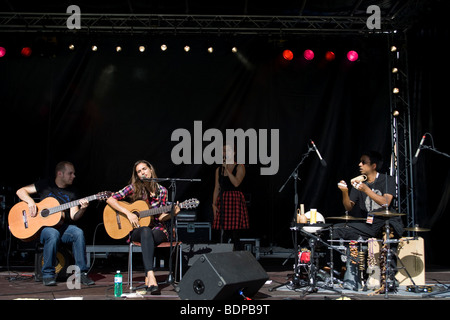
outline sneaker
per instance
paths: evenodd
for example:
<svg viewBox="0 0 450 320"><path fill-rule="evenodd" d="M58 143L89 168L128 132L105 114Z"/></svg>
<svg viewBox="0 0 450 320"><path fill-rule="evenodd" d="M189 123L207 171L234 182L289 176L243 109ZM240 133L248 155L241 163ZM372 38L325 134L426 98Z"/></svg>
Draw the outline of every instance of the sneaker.
<svg viewBox="0 0 450 320"><path fill-rule="evenodd" d="M88 273L81 273L81 278L80 280L82 284L87 285L93 285L96 283L86 274Z"/></svg>
<svg viewBox="0 0 450 320"><path fill-rule="evenodd" d="M56 286L56 279L55 277L51 277L49 278L43 278L43 284L46 286Z"/></svg>

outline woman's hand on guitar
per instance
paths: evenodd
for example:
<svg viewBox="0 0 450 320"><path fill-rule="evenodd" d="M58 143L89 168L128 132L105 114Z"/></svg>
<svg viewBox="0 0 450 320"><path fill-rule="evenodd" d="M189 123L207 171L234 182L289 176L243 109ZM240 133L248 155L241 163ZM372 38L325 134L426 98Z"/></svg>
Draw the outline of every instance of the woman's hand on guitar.
<svg viewBox="0 0 450 320"><path fill-rule="evenodd" d="M141 226L139 224L139 220L137 216L137 215L134 214L130 212L131 213L127 213L127 217L131 224L133 228L137 228Z"/></svg>

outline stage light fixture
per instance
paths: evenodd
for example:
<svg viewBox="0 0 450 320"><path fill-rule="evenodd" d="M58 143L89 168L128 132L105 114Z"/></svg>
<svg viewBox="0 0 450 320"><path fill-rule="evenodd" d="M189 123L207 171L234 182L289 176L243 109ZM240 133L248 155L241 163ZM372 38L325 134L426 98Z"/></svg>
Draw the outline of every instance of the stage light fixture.
<svg viewBox="0 0 450 320"><path fill-rule="evenodd" d="M6 49L4 47L0 47L0 58L5 56L6 52Z"/></svg>
<svg viewBox="0 0 450 320"><path fill-rule="evenodd" d="M347 53L347 59L352 62L354 62L358 60L358 56L359 57L357 52L353 50L352 50Z"/></svg>
<svg viewBox="0 0 450 320"><path fill-rule="evenodd" d="M293 59L294 55L292 51L287 49L288 50L284 50L282 56L283 54L283 58L286 60L291 61Z"/></svg>
<svg viewBox="0 0 450 320"><path fill-rule="evenodd" d="M232 47L231 51L234 53L236 53L238 51L237 48L238 47Z"/></svg>
<svg viewBox="0 0 450 320"><path fill-rule="evenodd" d="M398 73L398 68L394 67L392 69L392 73L395 73L393 74Z"/></svg>
<svg viewBox="0 0 450 320"><path fill-rule="evenodd" d="M120 46L116 46L116 52L121 52L122 51L122 47Z"/></svg>
<svg viewBox="0 0 450 320"><path fill-rule="evenodd" d="M390 52L396 52L397 51L397 47L395 46L391 46L390 50L392 51Z"/></svg>
<svg viewBox="0 0 450 320"><path fill-rule="evenodd" d="M32 49L29 47L23 47L21 50L21 55L25 57L30 57L32 53Z"/></svg>
<svg viewBox="0 0 450 320"><path fill-rule="evenodd" d="M68 46L69 50L73 51L75 48L74 44L71 44Z"/></svg>
<svg viewBox="0 0 450 320"><path fill-rule="evenodd" d="M395 87L394 89L393 87L393 92L394 94L398 94L400 92L399 88Z"/></svg>
<svg viewBox="0 0 450 320"><path fill-rule="evenodd" d="M401 114L400 113L398 110L394 110L393 112L393 116L396 117L397 117Z"/></svg>
<svg viewBox="0 0 450 320"><path fill-rule="evenodd" d="M185 53L186 52L189 52L190 50L190 46L186 45L184 48Z"/></svg>
<svg viewBox="0 0 450 320"><path fill-rule="evenodd" d="M94 50L94 52L98 51L98 47L95 45L94 44L91 48L93 52Z"/></svg>
<svg viewBox="0 0 450 320"><path fill-rule="evenodd" d="M168 48L166 44L162 44L161 46L161 50L164 51L166 51Z"/></svg>
<svg viewBox="0 0 450 320"><path fill-rule="evenodd" d="M142 45L140 47L139 45L139 50L142 54L144 52L146 48L144 48L146 47Z"/></svg>
<svg viewBox="0 0 450 320"><path fill-rule="evenodd" d="M311 61L309 60L313 60L314 56L314 52L312 50L308 49L304 51L304 57L305 59Z"/></svg>
<svg viewBox="0 0 450 320"><path fill-rule="evenodd" d="M328 61L333 61L335 59L335 55L334 52L330 51L327 51L325 55L325 59Z"/></svg>
<svg viewBox="0 0 450 320"><path fill-rule="evenodd" d="M208 47L207 51L210 53L213 53L214 50L213 47L209 46L211 47Z"/></svg>

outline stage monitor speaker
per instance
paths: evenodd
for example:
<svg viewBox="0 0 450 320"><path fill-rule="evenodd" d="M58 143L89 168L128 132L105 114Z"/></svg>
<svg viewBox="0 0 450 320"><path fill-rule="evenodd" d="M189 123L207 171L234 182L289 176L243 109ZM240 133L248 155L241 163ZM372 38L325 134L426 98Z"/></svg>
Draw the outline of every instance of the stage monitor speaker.
<svg viewBox="0 0 450 320"><path fill-rule="evenodd" d="M72 256L69 250L62 246L61 245L57 252L56 258L55 273L57 280L61 281L66 280L68 276L67 273L67 269L70 264L72 264ZM39 247L35 254L35 281L42 281L42 267L44 263L43 248Z"/></svg>
<svg viewBox="0 0 450 320"><path fill-rule="evenodd" d="M268 279L268 275L252 254L247 251L236 251L230 252L203 254L199 258L186 273L180 282L177 289L179 296L182 300L218 300L237 299L241 297L241 293L247 297L255 295Z"/></svg>

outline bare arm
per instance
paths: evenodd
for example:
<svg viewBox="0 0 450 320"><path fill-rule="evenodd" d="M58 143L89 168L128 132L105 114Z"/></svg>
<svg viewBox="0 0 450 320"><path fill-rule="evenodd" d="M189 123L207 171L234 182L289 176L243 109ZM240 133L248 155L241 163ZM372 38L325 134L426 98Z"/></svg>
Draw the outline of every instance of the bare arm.
<svg viewBox="0 0 450 320"><path fill-rule="evenodd" d="M131 212L121 205L119 201L112 197L109 197L106 202L109 205L115 210L122 213L126 215L131 224L133 228L139 227L139 220L137 216Z"/></svg>
<svg viewBox="0 0 450 320"><path fill-rule="evenodd" d="M80 207L78 206L73 207L70 209L70 213L71 219L75 221L81 218L86 210L89 204L89 201L86 199L80 199Z"/></svg>
<svg viewBox="0 0 450 320"><path fill-rule="evenodd" d="M357 186L357 189L366 193L368 197L369 197L379 205L384 207L387 203L388 208L393 198L394 197L390 194L379 195L375 193L372 189L365 184L361 184Z"/></svg>
<svg viewBox="0 0 450 320"><path fill-rule="evenodd" d="M21 188L17 190L16 195L23 201L27 203L30 210L30 213L32 217L36 216L37 212L37 208L34 199L32 199L31 195L37 193L36 186L33 184Z"/></svg>
<svg viewBox="0 0 450 320"><path fill-rule="evenodd" d="M347 185L344 180L342 180L338 183L338 187L342 192L342 202L345 209L348 212L352 210L355 204L354 202L350 200L349 195L349 191Z"/></svg>
<svg viewBox="0 0 450 320"><path fill-rule="evenodd" d="M229 171L227 167L225 167L225 175L228 176L231 182L234 186L234 187L238 187L242 182L245 176L245 166L242 164L238 164L237 167L236 175L233 175L232 172Z"/></svg>

